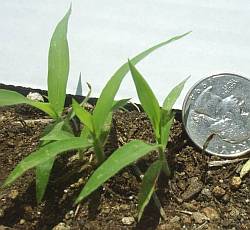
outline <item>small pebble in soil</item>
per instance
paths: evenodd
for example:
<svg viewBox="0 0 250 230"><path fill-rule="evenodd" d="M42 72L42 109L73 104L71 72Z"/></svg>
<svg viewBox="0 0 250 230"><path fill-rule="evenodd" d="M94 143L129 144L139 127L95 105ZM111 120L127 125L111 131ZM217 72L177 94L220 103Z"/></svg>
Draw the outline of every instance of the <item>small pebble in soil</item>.
<svg viewBox="0 0 250 230"><path fill-rule="evenodd" d="M124 210L129 210L130 208L130 206L126 204L121 204L119 207L119 209Z"/></svg>
<svg viewBox="0 0 250 230"><path fill-rule="evenodd" d="M231 188L235 190L239 188L242 182L240 177L234 176L231 180L230 182Z"/></svg>
<svg viewBox="0 0 250 230"><path fill-rule="evenodd" d="M36 92L30 92L26 97L31 100L35 101L39 101L44 102L44 100L41 94L40 94Z"/></svg>
<svg viewBox="0 0 250 230"><path fill-rule="evenodd" d="M226 194L222 197L222 201L225 203L229 202L230 200L230 196L227 194Z"/></svg>
<svg viewBox="0 0 250 230"><path fill-rule="evenodd" d="M80 178L78 181L79 184L83 184L84 182L83 178Z"/></svg>
<svg viewBox="0 0 250 230"><path fill-rule="evenodd" d="M182 180L179 180L177 183L177 185L183 192L186 188L186 181Z"/></svg>
<svg viewBox="0 0 250 230"><path fill-rule="evenodd" d="M51 229L53 230L70 230L70 227L64 223L62 222L58 224Z"/></svg>
<svg viewBox="0 0 250 230"><path fill-rule="evenodd" d="M11 190L8 196L10 197L8 198L15 199L17 197L19 193L18 190Z"/></svg>
<svg viewBox="0 0 250 230"><path fill-rule="evenodd" d="M206 207L202 209L202 211L210 221L213 221L219 219L220 217L218 213L214 208L210 207Z"/></svg>
<svg viewBox="0 0 250 230"><path fill-rule="evenodd" d="M211 191L207 188L203 188L201 192L201 194L207 196L209 198L213 197L212 196Z"/></svg>
<svg viewBox="0 0 250 230"><path fill-rule="evenodd" d="M182 223L185 225L191 225L192 224L192 220L190 216L184 215L182 218Z"/></svg>
<svg viewBox="0 0 250 230"><path fill-rule="evenodd" d="M213 194L216 198L220 198L226 194L226 192L222 187L218 186L217 186L213 188L212 192Z"/></svg>
<svg viewBox="0 0 250 230"><path fill-rule="evenodd" d="M171 220L168 222L173 223L179 222L181 218L179 216L175 216L171 219L169 219Z"/></svg>
<svg viewBox="0 0 250 230"><path fill-rule="evenodd" d="M105 207L102 211L103 214L109 214L111 210L110 209L109 207Z"/></svg>
<svg viewBox="0 0 250 230"><path fill-rule="evenodd" d="M203 187L203 183L200 181L198 177L192 177L189 181L189 185L185 192L183 193L181 198L185 201L185 200L189 200L190 199L196 195L201 191Z"/></svg>
<svg viewBox="0 0 250 230"><path fill-rule="evenodd" d="M22 225L25 224L26 221L24 219L20 219L19 223Z"/></svg>
<svg viewBox="0 0 250 230"><path fill-rule="evenodd" d="M69 212L65 214L65 219L67 220L73 217L74 215L74 211L73 210L69 211Z"/></svg>
<svg viewBox="0 0 250 230"><path fill-rule="evenodd" d="M201 224L208 220L209 220L205 214L198 212L194 212L192 215L193 218L196 224Z"/></svg>
<svg viewBox="0 0 250 230"><path fill-rule="evenodd" d="M135 221L134 217L123 217L122 219L122 223L125 225L132 225Z"/></svg>
<svg viewBox="0 0 250 230"><path fill-rule="evenodd" d="M4 210L2 209L0 209L0 217L3 217L4 215Z"/></svg>
<svg viewBox="0 0 250 230"><path fill-rule="evenodd" d="M234 208L232 208L231 212L230 210L230 215L233 219L237 219L240 215L240 211L238 209Z"/></svg>
<svg viewBox="0 0 250 230"><path fill-rule="evenodd" d="M128 172L125 172L121 175L125 178L128 179L130 177Z"/></svg>
<svg viewBox="0 0 250 230"><path fill-rule="evenodd" d="M184 208L190 211L196 211L200 208L199 207L196 203L190 203L184 202L183 205Z"/></svg>

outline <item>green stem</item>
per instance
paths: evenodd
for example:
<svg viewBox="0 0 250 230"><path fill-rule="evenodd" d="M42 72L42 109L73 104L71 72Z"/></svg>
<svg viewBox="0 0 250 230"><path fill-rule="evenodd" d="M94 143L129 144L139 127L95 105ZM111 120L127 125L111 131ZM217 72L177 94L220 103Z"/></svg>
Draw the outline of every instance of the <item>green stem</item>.
<svg viewBox="0 0 250 230"><path fill-rule="evenodd" d="M160 146L158 150L160 155L160 159L163 163L163 165L162 169L166 176L169 177L170 177L171 173L171 171L168 164L164 151L165 150L161 147Z"/></svg>
<svg viewBox="0 0 250 230"><path fill-rule="evenodd" d="M100 140L95 139L94 142L94 150L97 160L97 164L100 165L106 158L104 152L103 147L99 141Z"/></svg>

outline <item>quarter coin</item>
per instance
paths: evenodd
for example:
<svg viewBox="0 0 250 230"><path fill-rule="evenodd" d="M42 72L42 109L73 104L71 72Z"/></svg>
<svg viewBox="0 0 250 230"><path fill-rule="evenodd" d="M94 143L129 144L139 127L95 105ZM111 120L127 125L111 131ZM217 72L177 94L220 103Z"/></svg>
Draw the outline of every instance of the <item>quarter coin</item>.
<svg viewBox="0 0 250 230"><path fill-rule="evenodd" d="M243 155L250 151L250 80L238 75L225 73L223 74L214 75L200 81L193 86L188 93L184 101L182 111L182 119L188 135L195 144L202 149L204 144L207 143L206 152L211 154L226 157L235 157ZM213 137L208 142L209 137Z"/></svg>

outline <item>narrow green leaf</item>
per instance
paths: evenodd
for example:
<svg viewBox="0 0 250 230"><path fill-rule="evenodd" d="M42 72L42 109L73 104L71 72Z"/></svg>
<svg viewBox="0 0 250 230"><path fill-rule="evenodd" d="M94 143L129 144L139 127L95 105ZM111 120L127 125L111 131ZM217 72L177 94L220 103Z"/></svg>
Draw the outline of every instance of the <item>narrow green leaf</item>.
<svg viewBox="0 0 250 230"><path fill-rule="evenodd" d="M250 158L243 166L240 173L240 177L243 178L250 170Z"/></svg>
<svg viewBox="0 0 250 230"><path fill-rule="evenodd" d="M108 139L108 135L109 135L112 124L112 113L113 112L109 113L107 118L103 126L101 133L99 137L99 139L103 147L104 147Z"/></svg>
<svg viewBox="0 0 250 230"><path fill-rule="evenodd" d="M54 162L56 157L53 157L45 162L36 166L36 195L37 203L40 203L45 193L49 179Z"/></svg>
<svg viewBox="0 0 250 230"><path fill-rule="evenodd" d="M57 116L54 110L52 109L50 104L36 101L33 101L27 98L21 94L14 91L7 90L3 89L0 89L0 106L7 106L21 104L28 104L37 108L43 111L49 115L53 118L56 118Z"/></svg>
<svg viewBox="0 0 250 230"><path fill-rule="evenodd" d="M63 18L57 25L51 39L50 44L48 62L48 95L49 101L56 112L59 116L63 110L66 96L66 88L68 79L69 69L69 51L67 37L68 20L71 13L71 6L66 14Z"/></svg>
<svg viewBox="0 0 250 230"><path fill-rule="evenodd" d="M20 104L24 103L28 104L29 103L29 99L18 93L17 92L3 89L0 89L0 106L6 106Z"/></svg>
<svg viewBox="0 0 250 230"><path fill-rule="evenodd" d="M77 204L79 202L94 191L106 181L111 177L113 176L123 168L150 152L160 147L158 146L160 145L150 145L138 140L134 140L116 150L100 167L96 170L95 171L88 181L78 197L76 201Z"/></svg>
<svg viewBox="0 0 250 230"><path fill-rule="evenodd" d="M54 157L43 163L36 166L36 194L37 202L40 203L45 193L51 172L55 159L55 157ZM71 138L75 136L69 131L68 126L66 119L62 121L56 122L48 126L46 130L47 134L40 138L41 141L43 146L49 143L51 143L51 141L63 140Z"/></svg>
<svg viewBox="0 0 250 230"><path fill-rule="evenodd" d="M186 82L189 78L189 77L187 78L171 90L171 91L164 101L163 106L162 108L167 111L171 111L173 106L180 95L183 89Z"/></svg>
<svg viewBox="0 0 250 230"><path fill-rule="evenodd" d="M129 99L123 99L116 101L113 102L112 110L113 112L118 109L125 106L131 99L132 98L127 98Z"/></svg>
<svg viewBox="0 0 250 230"><path fill-rule="evenodd" d="M87 82L88 89L89 89L88 93L84 99L80 104L80 106L81 106L83 107L88 101L90 97L92 90L92 89L91 85ZM71 109L72 110L68 113L67 117L70 121L75 115L75 114L73 110Z"/></svg>
<svg viewBox="0 0 250 230"><path fill-rule="evenodd" d="M83 95L82 87L82 83L81 72L80 72L79 76L76 90L75 95Z"/></svg>
<svg viewBox="0 0 250 230"><path fill-rule="evenodd" d="M72 107L74 111L74 112L83 124L87 126L89 130L93 133L94 132L94 128L92 119L92 115L86 110L82 107L73 99L72 102Z"/></svg>
<svg viewBox="0 0 250 230"><path fill-rule="evenodd" d="M117 70L108 82L102 91L100 96L97 102L95 109L93 113L93 119L96 126L96 131L100 134L103 125L105 121L107 116L111 110L113 105L113 101L116 94L124 77L128 72L129 71L129 67L127 63L125 63ZM159 48L167 44L177 40L185 36L191 32L189 32L182 35L174 37L168 40L158 44L144 51L133 58L132 57L131 62L134 66L136 64L147 56L154 51Z"/></svg>
<svg viewBox="0 0 250 230"><path fill-rule="evenodd" d="M112 113L113 112L118 109L126 105L127 103L130 99L120 99L122 100L114 101L112 109L112 112L111 112L109 113L99 136L100 141L103 147L106 143L108 139L108 135L109 135L112 123Z"/></svg>
<svg viewBox="0 0 250 230"><path fill-rule="evenodd" d="M148 84L143 77L135 67L130 61L128 61L130 70L136 87L138 97L139 97L142 106L144 110L148 116L152 124L157 140L160 136L160 131L159 127L160 123L160 115L161 117L160 111L160 107L158 102L153 92Z"/></svg>
<svg viewBox="0 0 250 230"><path fill-rule="evenodd" d="M155 185L161 170L162 166L162 162L158 160L151 164L151 165L146 172L143 178L141 189L140 189L138 197L138 220L140 220L144 210L146 206L149 202L154 191Z"/></svg>
<svg viewBox="0 0 250 230"><path fill-rule="evenodd" d="M41 138L40 139L40 140L45 141L54 141L68 139L74 137L74 136L71 132L64 130L65 122L66 121L61 121L57 123L56 123L51 131L46 135Z"/></svg>
<svg viewBox="0 0 250 230"><path fill-rule="evenodd" d="M59 154L63 153L63 152L75 149L85 149L91 146L91 143L90 143L86 140L80 137L75 137L70 139L64 140L62 140L50 143L40 148L36 151L32 153L20 162L10 174L4 183L4 187L9 185L12 183L25 172L30 169L39 165L53 158Z"/></svg>
<svg viewBox="0 0 250 230"><path fill-rule="evenodd" d="M30 101L26 104L28 104L37 108L43 111L48 114L51 118L56 119L58 118L58 115L57 114L52 107L50 103L46 103L37 101L33 101L29 100Z"/></svg>
<svg viewBox="0 0 250 230"><path fill-rule="evenodd" d="M173 123L174 117L173 113L169 113L169 112L163 109L161 109L161 125L160 130L161 134L160 137L161 143L164 149L165 149L168 142L170 131L171 128Z"/></svg>

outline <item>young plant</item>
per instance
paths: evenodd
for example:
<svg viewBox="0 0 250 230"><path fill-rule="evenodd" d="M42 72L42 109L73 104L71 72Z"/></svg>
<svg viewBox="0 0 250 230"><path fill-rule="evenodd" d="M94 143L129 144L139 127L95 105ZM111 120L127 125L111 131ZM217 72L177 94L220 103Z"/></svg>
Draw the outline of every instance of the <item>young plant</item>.
<svg viewBox="0 0 250 230"><path fill-rule="evenodd" d="M168 178L171 174L171 172L166 158L165 151L168 141L171 126L173 122L174 114L172 111L173 106L180 94L182 90L187 79L186 79L175 87L169 94L165 99L162 107L159 106L159 103L150 87L143 77L135 67L131 61L128 61L131 74L133 78L136 88L139 99L144 110L148 116L151 122L155 137L157 146L159 145L158 149L159 155L159 159L150 166L146 172L143 178L142 185L138 198L138 211L139 209L138 219L140 219L145 207L148 203L153 193L155 185L161 171L165 173Z"/></svg>
<svg viewBox="0 0 250 230"><path fill-rule="evenodd" d="M123 78L129 70L131 63L136 64L139 57L143 57L146 53L151 52L156 48L181 38L187 34L179 36L173 38L145 51L131 60L130 64L126 63L113 75L103 90L98 100L92 115L81 107L75 102L73 102L73 107L74 111L80 120L85 126L85 128L82 132L82 136L88 136L92 143L93 143L94 151L96 155L98 165L102 164L93 174L78 197L75 203L79 202L95 190L111 177L123 168L130 164L151 151L155 149L164 149L160 147L161 143L154 145L150 145L138 140L132 141L117 150L106 160L106 157L104 153L104 148L110 128L112 117L112 113L117 106L114 100L115 96ZM123 74L121 76L120 74L122 70Z"/></svg>
<svg viewBox="0 0 250 230"><path fill-rule="evenodd" d="M66 139L73 137L73 133L69 123L70 117L68 116L65 120L62 116L66 95L66 89L69 71L69 51L67 37L68 20L71 13L71 6L67 13L57 25L51 39L48 58L48 76L47 80L48 88L48 103L40 102L31 100L16 92L2 89L0 89L0 106L6 106L20 104L27 104L35 107L47 113L54 121L54 122L46 127L44 134L45 135L42 139L41 145L44 145L52 141ZM42 162L36 166L36 187L37 201L40 202L46 189L50 173L54 163L55 157L52 157L47 160Z"/></svg>
<svg viewBox="0 0 250 230"><path fill-rule="evenodd" d="M68 20L71 10L71 8L63 19L57 26L52 38L49 54L49 70L48 79L49 103L34 102L17 93L4 90L0 90L0 106L25 103L36 107L47 113L56 120L55 125L48 131L51 132L41 139L44 141L50 141L28 156L19 163L4 182L3 187L10 185L12 183L25 172L30 169L36 167L37 169L37 198L39 202L42 199L53 163L57 155L75 149L83 151L91 147L93 147L96 154L97 162L100 165L106 158L103 150L110 128L112 116L112 111L124 104L128 100L114 101L115 96L124 77L130 69L127 63L123 64L115 73L108 82L102 92L98 100L92 115L74 101L73 102L74 111L71 112L65 121L61 116L63 109L65 97L69 61L67 40L66 36ZM107 172L97 179L94 184L91 181L80 194L77 200L78 203L85 197L99 187L105 181L122 168L144 155L148 152L159 147L157 144L152 146L139 141L134 141L117 150L115 156L109 159L108 168L105 160L103 168ZM74 137L68 130L68 120L74 116L74 112L76 113L85 126L81 133L81 137ZM134 57L131 61L134 65L157 49L171 42L180 39L188 33L178 36L154 46ZM122 162L119 158L125 156ZM116 167L109 167L114 164L116 164ZM131 151L133 155L127 155Z"/></svg>
<svg viewBox="0 0 250 230"><path fill-rule="evenodd" d="M170 170L164 152L167 144L169 133L173 119L172 107L182 90L186 81L186 80L181 83L173 89L165 100L162 108L161 109L152 91L144 79L135 68L130 60L128 64L137 88L137 92L139 96L142 105L151 120L154 130L157 142L152 145L147 144L139 140L132 141L124 145L113 153L107 160L105 160L93 174L88 181L75 202L79 202L95 190L111 177L121 170L123 168L147 154L153 150L159 150L160 158L150 166L143 178L142 187L139 194L139 210L138 219L140 219L145 207L149 201L154 191L155 184L162 169L168 177L170 174ZM95 122L92 116L84 111L76 104L72 104L77 115L86 126L93 137L95 137Z"/></svg>

